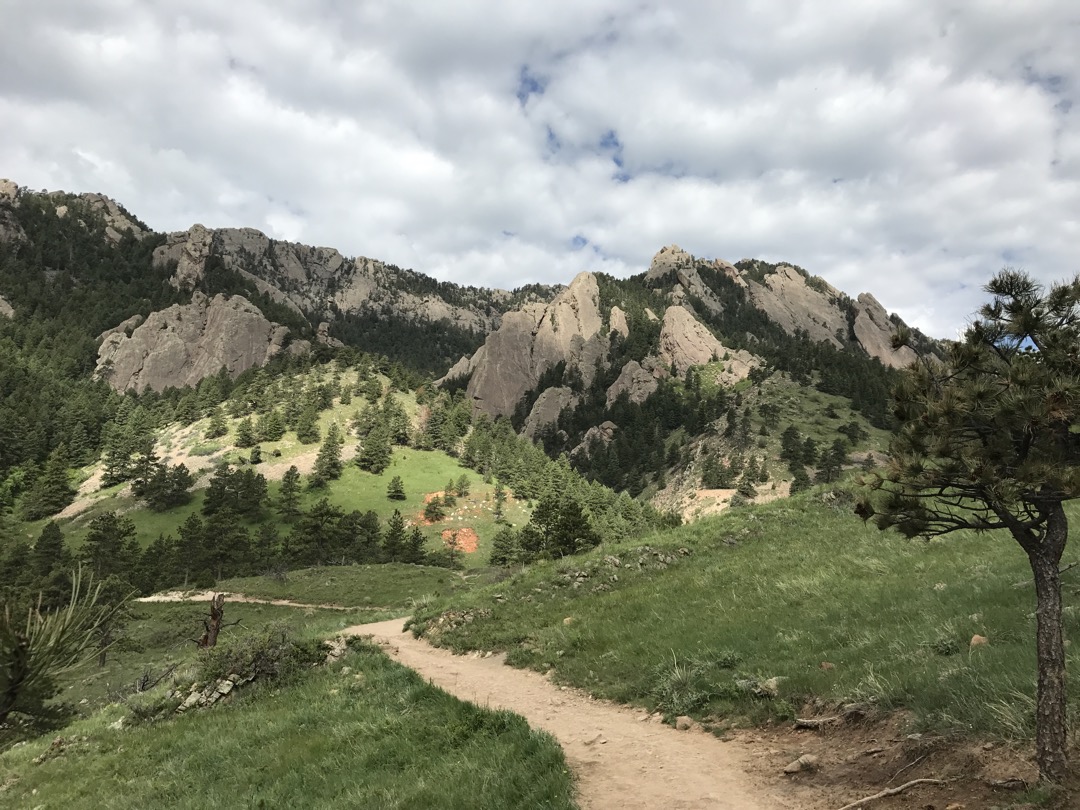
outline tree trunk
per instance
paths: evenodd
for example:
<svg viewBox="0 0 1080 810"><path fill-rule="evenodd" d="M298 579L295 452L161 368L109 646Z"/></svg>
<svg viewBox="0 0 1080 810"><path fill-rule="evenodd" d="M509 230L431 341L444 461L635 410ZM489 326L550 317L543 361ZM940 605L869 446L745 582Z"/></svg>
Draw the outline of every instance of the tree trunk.
<svg viewBox="0 0 1080 810"><path fill-rule="evenodd" d="M1039 548L1030 550L1028 556L1033 574L1037 601L1036 617L1037 664L1038 670L1036 720L1036 760L1042 779L1055 783L1063 782L1067 773L1066 746L1066 663L1063 639L1061 587L1059 565L1068 526L1059 527L1052 518L1044 542Z"/></svg>
<svg viewBox="0 0 1080 810"><path fill-rule="evenodd" d="M204 621L204 634L198 642L198 648L210 648L215 647L222 624L225 597L220 593L215 595L210 603L209 618Z"/></svg>

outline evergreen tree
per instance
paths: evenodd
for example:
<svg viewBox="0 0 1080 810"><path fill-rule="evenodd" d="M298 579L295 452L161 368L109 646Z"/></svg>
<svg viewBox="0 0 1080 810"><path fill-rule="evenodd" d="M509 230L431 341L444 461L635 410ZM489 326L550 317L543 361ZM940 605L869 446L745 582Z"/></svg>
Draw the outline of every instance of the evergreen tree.
<svg viewBox="0 0 1080 810"><path fill-rule="evenodd" d="M198 585L208 585L212 583L207 555L206 534L204 524L197 514L191 514L179 528L176 550L177 558L177 572L182 578L182 583L185 588L191 583Z"/></svg>
<svg viewBox="0 0 1080 810"><path fill-rule="evenodd" d="M407 563L418 564L423 564L426 558L426 553L425 548L426 542L420 527L414 525L409 534L404 551L402 561Z"/></svg>
<svg viewBox="0 0 1080 810"><path fill-rule="evenodd" d="M391 500L406 500L406 495L403 482L401 476L393 476L387 488L387 497Z"/></svg>
<svg viewBox="0 0 1080 810"><path fill-rule="evenodd" d="M263 460L261 447L257 445L252 448L249 457L249 463L253 465L261 464Z"/></svg>
<svg viewBox="0 0 1080 810"><path fill-rule="evenodd" d="M450 479L445 486L442 497L443 505L449 508L453 508L456 504L456 494L455 496L456 485L453 479Z"/></svg>
<svg viewBox="0 0 1080 810"><path fill-rule="evenodd" d="M286 424L281 412L275 408L270 411L264 419L260 420L259 430L257 431L259 440L264 441L278 441L283 438L286 431Z"/></svg>
<svg viewBox="0 0 1080 810"><path fill-rule="evenodd" d="M321 446L314 465L313 477L324 481L335 480L341 477L343 466L341 459L341 433L336 423L331 423L328 429L326 437Z"/></svg>
<svg viewBox="0 0 1080 810"><path fill-rule="evenodd" d="M112 575L124 575L134 561L132 550L136 535L135 525L132 520L113 511L107 511L92 520L82 547L82 559L97 580L101 580Z"/></svg>
<svg viewBox="0 0 1080 810"><path fill-rule="evenodd" d="M60 511L74 500L76 492L69 482L66 451L62 445L51 453L45 467L23 499L22 508L24 519L31 521L52 515Z"/></svg>
<svg viewBox="0 0 1080 810"><path fill-rule="evenodd" d="M504 486L500 480L495 482L494 493L494 518L496 522L500 522L503 518L506 499L506 491Z"/></svg>
<svg viewBox="0 0 1080 810"><path fill-rule="evenodd" d="M424 519L431 524L442 520L445 516L442 498L436 495L429 501L425 504L424 513Z"/></svg>
<svg viewBox="0 0 1080 810"><path fill-rule="evenodd" d="M493 538L489 563L494 566L508 566L516 562L519 553L517 535L510 527L504 527Z"/></svg>
<svg viewBox="0 0 1080 810"><path fill-rule="evenodd" d="M359 451L356 456L356 464L362 469L375 474L380 474L390 465L392 449L385 427L378 425L362 441Z"/></svg>
<svg viewBox="0 0 1080 810"><path fill-rule="evenodd" d="M40 580L46 580L55 570L65 571L71 567L71 556L64 543L63 535L58 524L54 520L46 524L38 538L35 542L30 557L30 563L34 576Z"/></svg>
<svg viewBox="0 0 1080 810"><path fill-rule="evenodd" d="M320 440L320 430L318 424L318 411L313 403L304 407L299 416L296 422L296 430L297 440L302 444L313 444Z"/></svg>
<svg viewBox="0 0 1080 810"><path fill-rule="evenodd" d="M300 474L296 466L292 465L285 473L281 481L278 503L278 511L282 518L289 523L295 520L300 514L299 500L300 496Z"/></svg>
<svg viewBox="0 0 1080 810"><path fill-rule="evenodd" d="M227 435L228 429L224 413L221 408L215 407L211 415L210 421L207 427L205 434L206 439L213 439Z"/></svg>
<svg viewBox="0 0 1080 810"><path fill-rule="evenodd" d="M237 424L236 434L234 443L237 448L248 448L253 446L256 442L256 434L250 416L247 416Z"/></svg>
<svg viewBox="0 0 1080 810"><path fill-rule="evenodd" d="M384 559L390 562L404 561L407 538L404 519L399 510L395 509L388 521L383 537L382 546Z"/></svg>
<svg viewBox="0 0 1080 810"><path fill-rule="evenodd" d="M466 474L462 474L457 480L455 486L455 490L458 497L467 497L470 492L470 482L468 477Z"/></svg>
<svg viewBox="0 0 1080 810"><path fill-rule="evenodd" d="M876 516L880 529L894 527L907 536L941 536L960 530L1007 530L1028 559L1034 582L1037 673L1036 707L1036 759L1042 779L1058 784L1068 777L1067 696L1060 564L1070 531L1065 502L1080 497L1080 442L1075 431L1080 419L1080 276L1068 283L1054 285L1049 291L1023 271L1003 270L985 288L992 298L959 342L949 345L941 362L926 358L906 370L895 390L895 414L901 426L890 446L890 466L869 481L879 497L859 505L864 518Z"/></svg>

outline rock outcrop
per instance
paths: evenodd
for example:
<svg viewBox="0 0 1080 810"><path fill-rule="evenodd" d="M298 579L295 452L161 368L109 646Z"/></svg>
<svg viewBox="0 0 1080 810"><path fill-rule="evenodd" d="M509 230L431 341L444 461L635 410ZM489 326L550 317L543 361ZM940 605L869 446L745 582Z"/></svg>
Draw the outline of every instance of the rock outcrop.
<svg viewBox="0 0 1080 810"><path fill-rule="evenodd" d="M98 355L97 373L118 391L132 390L139 392L192 385L224 368L234 377L250 367L264 364L282 348L288 329L267 320L258 309L243 297L218 295L211 300L201 293L195 292L190 305L177 305L152 313L141 324L131 319L104 334Z"/></svg>
<svg viewBox="0 0 1080 810"><path fill-rule="evenodd" d="M646 368L636 361L632 360L624 365L619 376L606 392L606 404L609 408L623 393L627 394L630 402L641 404L658 388L660 378L667 376L667 371L661 368Z"/></svg>
<svg viewBox="0 0 1080 810"><path fill-rule="evenodd" d="M700 365L727 357L724 382L734 382L745 378L759 361L746 351L734 352L728 349L684 307L672 305L665 312L660 338L659 361L665 367L673 366L681 378L691 366Z"/></svg>
<svg viewBox="0 0 1080 810"><path fill-rule="evenodd" d="M592 273L582 273L547 305L531 303L516 311L506 313L499 328L488 336L487 341L467 363L459 361L455 366L459 377L471 373L467 389L476 409L492 416L511 414L520 398L538 383L542 374L562 361L567 368L579 371L586 385L591 382L597 361L603 357L609 345L607 337L600 334L602 322L599 306L599 287Z"/></svg>
<svg viewBox="0 0 1080 810"><path fill-rule="evenodd" d="M584 435L581 443L571 450L570 456L575 456L581 453L589 454L589 449L598 443L602 445L606 445L612 441L618 428L616 424L610 421L605 421L597 426L591 427Z"/></svg>
<svg viewBox="0 0 1080 810"><path fill-rule="evenodd" d="M542 428L555 423L565 407L577 407L578 401L569 387L552 387L543 391L534 404L527 418L521 433L529 438L534 438Z"/></svg>
<svg viewBox="0 0 1080 810"><path fill-rule="evenodd" d="M714 312L721 312L723 307L713 292L703 281L697 268L698 260L677 245L670 245L660 250L654 257L646 276L646 282L653 286L669 285L668 295L673 304L684 304L690 296L699 301L708 309ZM721 260L714 260L707 265L733 278L738 278L738 272L734 266Z"/></svg>
<svg viewBox="0 0 1080 810"><path fill-rule="evenodd" d="M158 264L177 263L169 283L178 289L193 289L202 277L210 256L218 257L224 266L252 282L259 291L299 312L314 313L329 320L338 312L391 311L399 315L432 322L444 320L459 327L487 333L498 325L502 311L498 302L511 300L506 291L481 291L476 306L451 304L436 292L416 292L434 285L432 279L368 258L348 259L335 249L274 240L253 228L227 228L211 230L197 224L187 231L168 234L166 243L155 250L154 261Z"/></svg>
<svg viewBox="0 0 1080 810"><path fill-rule="evenodd" d="M806 332L812 341L827 342L839 348L848 330L846 314L837 304L844 297L841 292L823 282L810 286L803 274L791 265L781 264L776 266L775 272L766 274L762 282L748 280L747 284L750 297L756 307L766 313L768 317L790 334L800 330Z"/></svg>
<svg viewBox="0 0 1080 810"><path fill-rule="evenodd" d="M17 185L11 180L0 178L0 242L12 242L25 240L25 235L12 209L16 205L19 190Z"/></svg>
<svg viewBox="0 0 1080 810"><path fill-rule="evenodd" d="M870 293L863 293L858 296L856 307L857 313L853 327L855 337L870 356L875 357L885 365L895 368L903 368L914 362L917 358L915 351L907 346L894 350L891 341L894 328L884 307Z"/></svg>
<svg viewBox="0 0 1080 810"><path fill-rule="evenodd" d="M14 309L7 300L0 296L0 317L10 318L14 317L15 312Z"/></svg>

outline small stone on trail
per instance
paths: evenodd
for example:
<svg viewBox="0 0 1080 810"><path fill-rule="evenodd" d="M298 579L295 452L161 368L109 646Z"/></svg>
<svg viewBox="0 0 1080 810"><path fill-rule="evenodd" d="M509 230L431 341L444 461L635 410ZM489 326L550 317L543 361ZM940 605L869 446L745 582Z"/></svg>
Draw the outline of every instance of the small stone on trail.
<svg viewBox="0 0 1080 810"><path fill-rule="evenodd" d="M601 733L597 733L592 737L583 741L585 745L602 744L606 744L607 740L603 736Z"/></svg>
<svg viewBox="0 0 1080 810"><path fill-rule="evenodd" d="M793 774L805 771L812 771L818 769L819 760L815 755L805 754L784 767L783 772L787 774Z"/></svg>
<svg viewBox="0 0 1080 810"><path fill-rule="evenodd" d="M696 725L695 721L691 717L684 715L676 717L675 728L680 731L685 731L693 729Z"/></svg>
<svg viewBox="0 0 1080 810"><path fill-rule="evenodd" d="M966 805L959 803L951 803L946 806L945 810L965 810Z"/></svg>
<svg viewBox="0 0 1080 810"><path fill-rule="evenodd" d="M564 618L563 623L564 625L568 625L573 624L575 620L573 616L569 616Z"/></svg>

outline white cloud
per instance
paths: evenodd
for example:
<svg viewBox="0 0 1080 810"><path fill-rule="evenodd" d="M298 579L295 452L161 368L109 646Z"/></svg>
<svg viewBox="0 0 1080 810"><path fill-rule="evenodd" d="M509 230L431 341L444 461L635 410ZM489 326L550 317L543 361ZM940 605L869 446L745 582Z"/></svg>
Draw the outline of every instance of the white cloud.
<svg viewBox="0 0 1080 810"><path fill-rule="evenodd" d="M303 2L196 2L150 4L127 0L11 0L0 35L0 173L30 187L101 191L115 197L155 228L174 231L193 224L257 227L279 237L333 246L464 283L512 286L533 281L564 282L581 269L640 273L658 248L674 241L697 255L794 261L851 293L871 291L888 307L933 334L951 335L981 300L980 285L1002 264L1019 264L1046 281L1072 275L1080 219L1080 130L1074 105L1080 78L1080 11L1066 0L976 3L954 8L929 0L714 3L596 0L514 5L487 0L438 4Z"/></svg>

